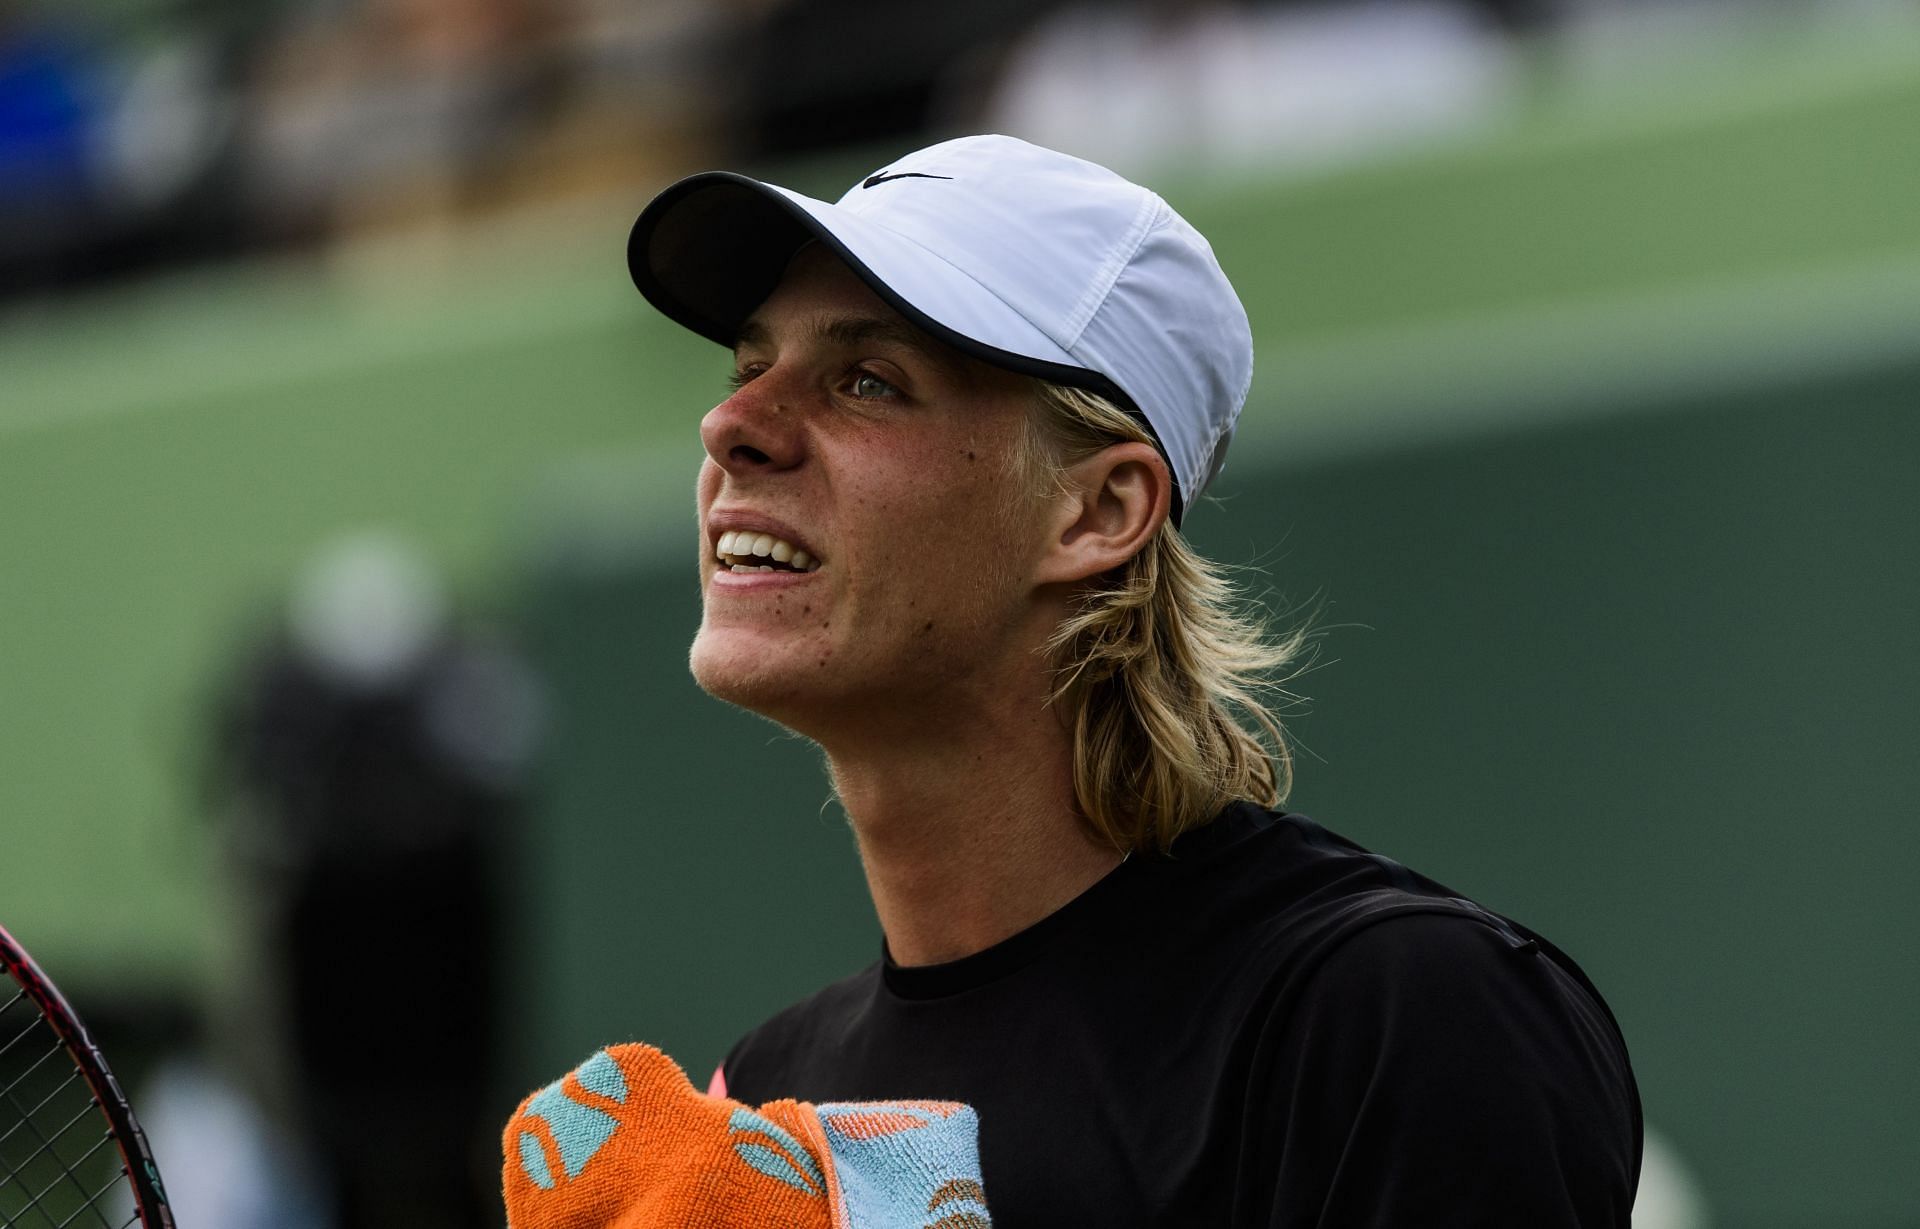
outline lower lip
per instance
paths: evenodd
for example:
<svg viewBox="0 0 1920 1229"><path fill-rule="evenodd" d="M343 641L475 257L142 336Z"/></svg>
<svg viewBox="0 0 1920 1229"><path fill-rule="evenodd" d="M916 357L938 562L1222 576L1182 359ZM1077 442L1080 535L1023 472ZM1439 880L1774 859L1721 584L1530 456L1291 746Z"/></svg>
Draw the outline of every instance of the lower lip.
<svg viewBox="0 0 1920 1229"><path fill-rule="evenodd" d="M717 588L751 589L767 587L782 587L803 582L815 575L814 571L802 572L760 571L736 573L724 568L717 568L710 579L710 584Z"/></svg>

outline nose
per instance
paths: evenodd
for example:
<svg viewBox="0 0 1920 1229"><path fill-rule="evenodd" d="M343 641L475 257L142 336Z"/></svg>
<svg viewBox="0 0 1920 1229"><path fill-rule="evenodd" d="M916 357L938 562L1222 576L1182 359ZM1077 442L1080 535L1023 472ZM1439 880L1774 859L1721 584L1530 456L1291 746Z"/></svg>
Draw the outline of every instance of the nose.
<svg viewBox="0 0 1920 1229"><path fill-rule="evenodd" d="M785 387L792 382L775 369L755 377L706 414L701 423L702 443L711 460L735 477L792 469L805 458L804 426L795 388Z"/></svg>

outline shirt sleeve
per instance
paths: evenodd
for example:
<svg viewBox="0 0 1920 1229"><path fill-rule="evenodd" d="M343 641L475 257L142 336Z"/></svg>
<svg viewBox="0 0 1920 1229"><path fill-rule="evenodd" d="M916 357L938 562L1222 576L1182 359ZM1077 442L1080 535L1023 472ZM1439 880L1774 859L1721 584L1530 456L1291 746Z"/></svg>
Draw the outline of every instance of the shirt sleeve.
<svg viewBox="0 0 1920 1229"><path fill-rule="evenodd" d="M1537 944L1462 914L1426 913L1377 920L1341 941L1294 994L1279 996L1258 1042L1242 1172L1254 1178L1237 1222L1281 1229L1369 1229L1396 1226L1561 1229L1628 1226L1640 1156L1640 1108L1623 1044L1605 1006Z"/></svg>

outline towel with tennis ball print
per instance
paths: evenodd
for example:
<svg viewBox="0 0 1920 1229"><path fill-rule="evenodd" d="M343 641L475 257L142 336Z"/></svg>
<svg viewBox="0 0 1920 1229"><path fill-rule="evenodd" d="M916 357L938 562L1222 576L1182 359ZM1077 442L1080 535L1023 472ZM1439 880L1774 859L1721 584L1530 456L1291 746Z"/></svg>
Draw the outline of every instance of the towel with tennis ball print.
<svg viewBox="0 0 1920 1229"><path fill-rule="evenodd" d="M976 1112L964 1104L933 1101L811 1103L780 1099L757 1108L696 1091L677 1064L653 1047L628 1043L599 1051L569 1075L526 1098L505 1127L503 1183L510 1229L990 1229L978 1156Z"/></svg>

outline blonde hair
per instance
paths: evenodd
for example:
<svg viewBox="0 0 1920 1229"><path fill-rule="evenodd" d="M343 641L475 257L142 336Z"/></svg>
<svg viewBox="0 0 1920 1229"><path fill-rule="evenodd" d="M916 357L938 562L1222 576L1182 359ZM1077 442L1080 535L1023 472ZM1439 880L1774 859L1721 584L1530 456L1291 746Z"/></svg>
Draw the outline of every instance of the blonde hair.
<svg viewBox="0 0 1920 1229"><path fill-rule="evenodd" d="M1292 755L1278 709L1267 697L1290 698L1278 689L1297 669L1307 640L1305 628L1272 637L1259 616L1246 610L1224 567L1197 554L1169 519L1137 555L1110 572L1089 582L1047 646L1058 680L1052 697L1072 731L1073 783L1080 814L1098 836L1120 850L1167 849L1180 833L1209 822L1227 802L1242 799L1273 807L1285 798L1292 781ZM1026 468L1057 492L1067 467L1117 442L1153 442L1143 425L1112 402L1091 392L1037 381L1038 408L1028 419Z"/></svg>

